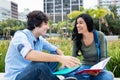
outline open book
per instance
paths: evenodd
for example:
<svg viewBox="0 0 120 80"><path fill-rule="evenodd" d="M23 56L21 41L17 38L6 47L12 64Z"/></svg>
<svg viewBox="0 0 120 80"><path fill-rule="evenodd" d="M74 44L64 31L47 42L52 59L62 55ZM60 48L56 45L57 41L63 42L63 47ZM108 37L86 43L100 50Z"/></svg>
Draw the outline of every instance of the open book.
<svg viewBox="0 0 120 80"><path fill-rule="evenodd" d="M103 68L104 70L104 68L110 59L112 57L109 57L105 59L94 65L89 69L85 69L80 71L75 72L75 74L82 74L86 73L93 72L101 71ZM58 71L53 73L53 74L58 75L62 75L73 72L79 68L81 66L77 66L79 67L69 68L61 70Z"/></svg>
<svg viewBox="0 0 120 80"><path fill-rule="evenodd" d="M106 59L101 61L98 63L94 65L89 69L85 69L81 71L77 72L76 73L76 74L87 73L92 72L96 72L100 71L105 68L106 64L107 64L111 57L110 57L106 58Z"/></svg>

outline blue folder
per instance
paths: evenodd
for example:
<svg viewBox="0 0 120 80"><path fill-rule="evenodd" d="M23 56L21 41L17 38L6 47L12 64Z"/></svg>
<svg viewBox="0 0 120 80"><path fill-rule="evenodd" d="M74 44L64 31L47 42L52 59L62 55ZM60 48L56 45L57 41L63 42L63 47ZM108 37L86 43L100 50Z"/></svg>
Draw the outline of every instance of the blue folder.
<svg viewBox="0 0 120 80"><path fill-rule="evenodd" d="M58 75L63 75L73 72L81 66L76 66L78 67L68 68L62 69L53 73L53 74Z"/></svg>

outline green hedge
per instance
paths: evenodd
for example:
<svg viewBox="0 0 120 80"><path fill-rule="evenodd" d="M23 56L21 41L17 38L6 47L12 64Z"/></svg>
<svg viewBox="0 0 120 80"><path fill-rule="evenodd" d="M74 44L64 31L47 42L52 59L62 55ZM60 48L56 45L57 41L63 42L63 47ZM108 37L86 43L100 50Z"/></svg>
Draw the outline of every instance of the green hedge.
<svg viewBox="0 0 120 80"><path fill-rule="evenodd" d="M6 40L2 41L4 40L0 40L0 72L4 72L5 70L4 71L5 63L4 59L5 61L5 55L8 48L9 43L10 42Z"/></svg>
<svg viewBox="0 0 120 80"><path fill-rule="evenodd" d="M108 55L111 56L112 56L112 57L108 64L107 65L107 69L113 72L115 76L116 77L120 77L120 40L118 41L113 41L108 43Z"/></svg>
<svg viewBox="0 0 120 80"><path fill-rule="evenodd" d="M114 73L115 77L120 77L119 73L120 75L120 40L116 41L109 41L108 44L108 56L112 56L111 60L109 62L106 67L106 68ZM71 53L72 49L72 41L69 39L65 40L67 39L61 39L63 40L59 39L49 39L48 41L54 44L63 51L64 51L65 55L71 55L72 51ZM0 54L3 54L1 55L0 56L0 72L4 72L4 65L5 67L4 62L5 56L9 43L9 41L0 41ZM79 57L80 59L82 58L80 57Z"/></svg>

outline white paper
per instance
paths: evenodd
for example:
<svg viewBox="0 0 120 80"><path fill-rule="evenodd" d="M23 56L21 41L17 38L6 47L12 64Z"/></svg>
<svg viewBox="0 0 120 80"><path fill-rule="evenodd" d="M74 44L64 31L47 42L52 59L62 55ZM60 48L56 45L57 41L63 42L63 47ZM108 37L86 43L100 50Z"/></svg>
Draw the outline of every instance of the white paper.
<svg viewBox="0 0 120 80"><path fill-rule="evenodd" d="M103 60L100 62L92 66L90 69L103 69L106 65L110 59L112 57L110 57L106 58L105 60Z"/></svg>

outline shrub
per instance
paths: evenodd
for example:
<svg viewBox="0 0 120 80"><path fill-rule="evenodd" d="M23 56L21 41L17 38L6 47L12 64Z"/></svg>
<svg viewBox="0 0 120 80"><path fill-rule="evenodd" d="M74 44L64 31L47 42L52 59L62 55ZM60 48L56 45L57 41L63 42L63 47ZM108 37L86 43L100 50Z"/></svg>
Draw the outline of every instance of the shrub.
<svg viewBox="0 0 120 80"><path fill-rule="evenodd" d="M119 34L118 39L120 39L120 35Z"/></svg>
<svg viewBox="0 0 120 80"><path fill-rule="evenodd" d="M57 39L49 39L51 40L47 40L52 43L62 50L63 51L65 55L71 55L72 51L71 53L72 49L72 41L69 39L65 40L67 39L61 39L63 40Z"/></svg>
<svg viewBox="0 0 120 80"><path fill-rule="evenodd" d="M108 64L107 65L107 69L113 72L115 77L120 77L119 73L120 75L120 39L119 41L115 41L109 42L108 47L108 55L111 56L112 56L112 57Z"/></svg>
<svg viewBox="0 0 120 80"><path fill-rule="evenodd" d="M4 72L5 62L5 57L7 49L8 49L9 41L5 41L1 40L0 43L0 72Z"/></svg>
<svg viewBox="0 0 120 80"><path fill-rule="evenodd" d="M109 61L106 67L106 68L114 73L115 77L120 77L119 73L120 71L120 40L116 41L109 41L108 44L108 56L112 56L111 60ZM69 39L61 39L63 40L59 39L55 38L56 39L48 39L48 41L52 43L62 50L63 52L64 50L65 55L71 55L72 51L71 53L72 49L72 41ZM9 43L9 41L0 41L0 54L3 54L1 55L0 56L0 72L4 72L5 63L4 62L5 56ZM77 57L81 59L82 59L81 55L80 57Z"/></svg>

